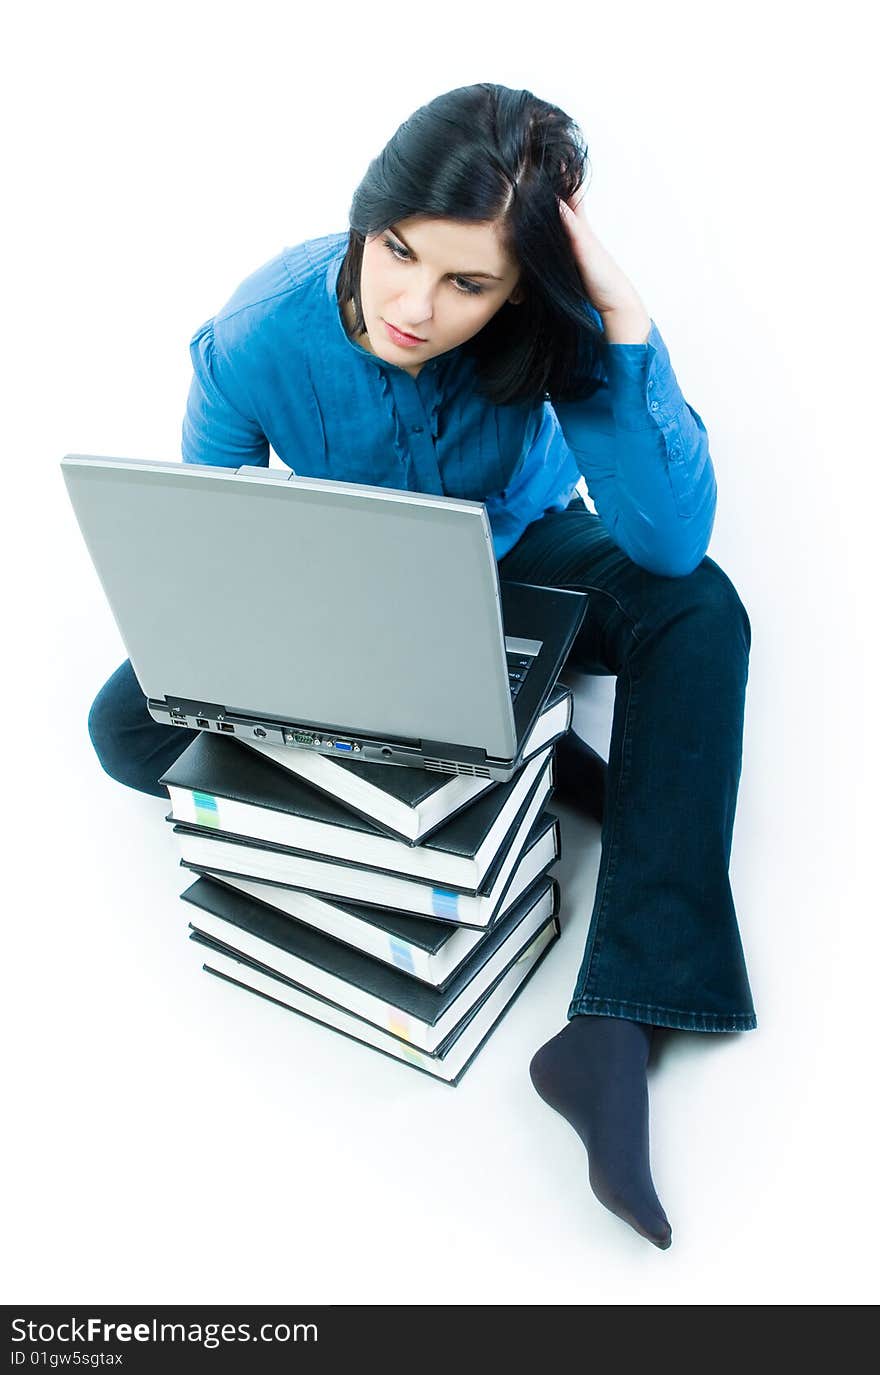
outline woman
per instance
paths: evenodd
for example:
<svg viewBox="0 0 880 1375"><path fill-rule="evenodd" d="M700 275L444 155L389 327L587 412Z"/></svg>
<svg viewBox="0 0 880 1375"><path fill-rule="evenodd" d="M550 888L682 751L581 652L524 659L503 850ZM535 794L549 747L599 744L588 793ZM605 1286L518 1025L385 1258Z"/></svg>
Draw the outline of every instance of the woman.
<svg viewBox="0 0 880 1375"><path fill-rule="evenodd" d="M529 1067L535 1089L577 1129L588 1151L590 1184L603 1204L664 1250L672 1231L653 1187L649 1164L646 1068L654 1026L711 1032L747 1030L756 1024L727 872L740 768L751 625L733 584L707 553L717 490L703 422L682 396L662 339L635 289L590 229L582 193L588 153L579 129L561 110L527 92L485 82L443 94L408 118L370 166L352 201L349 233L325 236L284 251L248 278L190 342L194 373L183 426L183 461L219 465L268 464L269 446L297 473L482 500L487 505L500 577L590 592L589 611L568 662L584 671L617 675L607 778L586 745L571 736L560 754L564 791L589 811L598 776L602 789L602 855L585 952L564 1029L537 1052ZM165 797L156 780L188 743L192 733L153 722L128 660L100 691L89 716L90 735L104 770L130 786ZM587 479L595 513L574 492L581 474Z"/></svg>

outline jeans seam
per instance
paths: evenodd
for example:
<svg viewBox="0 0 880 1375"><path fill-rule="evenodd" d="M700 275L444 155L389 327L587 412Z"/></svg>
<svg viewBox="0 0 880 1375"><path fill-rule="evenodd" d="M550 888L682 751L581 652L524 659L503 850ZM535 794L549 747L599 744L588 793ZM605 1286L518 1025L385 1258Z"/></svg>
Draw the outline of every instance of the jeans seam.
<svg viewBox="0 0 880 1375"><path fill-rule="evenodd" d="M669 1020L673 1018L684 1021L715 1025L723 1023L744 1023L743 1029L754 1029L758 1023L754 1012L730 1013L706 1012L667 1007L660 1005L635 1002L623 999L605 998L592 995L583 995L572 999L569 1010L569 1020L572 1015L579 1015L576 1009L573 1014L571 1008L577 1009L581 1003L592 1004L598 1009L602 1008L625 1009L626 1011L604 1014L598 1011L595 1015L620 1015L630 1020L650 1021L652 1016L666 1019L666 1024L677 1028L677 1023ZM678 1027L678 1029L699 1029L695 1027Z"/></svg>
<svg viewBox="0 0 880 1375"><path fill-rule="evenodd" d="M601 997L597 995L582 995L585 1000L629 1006L689 1016L717 1017L722 1019L729 1018L751 1017L752 1013L733 1013L699 1012L689 1009L650 1003L644 1003L627 999ZM581 999L572 999L576 1002Z"/></svg>
<svg viewBox="0 0 880 1375"><path fill-rule="evenodd" d="M593 930L588 963L583 982L583 992L578 996L589 996L586 991L594 976L602 945L603 923L607 911L609 891L618 866L619 842L618 833L623 811L622 801L626 783L629 777L631 760L631 744L630 725L636 698L635 683L628 661L625 666L625 673L628 690L625 713L621 733L621 762L612 820L608 841L608 860L602 884L602 890L595 908L592 924Z"/></svg>

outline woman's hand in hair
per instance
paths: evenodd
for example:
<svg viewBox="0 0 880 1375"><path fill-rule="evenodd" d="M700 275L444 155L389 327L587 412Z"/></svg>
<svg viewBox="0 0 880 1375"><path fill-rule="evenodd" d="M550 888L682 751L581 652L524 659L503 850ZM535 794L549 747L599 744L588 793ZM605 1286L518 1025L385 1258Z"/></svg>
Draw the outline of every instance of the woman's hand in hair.
<svg viewBox="0 0 880 1375"><path fill-rule="evenodd" d="M606 336L610 342L645 343L651 328L650 318L634 286L598 239L587 220L583 205L583 197L581 193L567 202L558 198L561 219L566 228L585 291L591 303L602 317Z"/></svg>

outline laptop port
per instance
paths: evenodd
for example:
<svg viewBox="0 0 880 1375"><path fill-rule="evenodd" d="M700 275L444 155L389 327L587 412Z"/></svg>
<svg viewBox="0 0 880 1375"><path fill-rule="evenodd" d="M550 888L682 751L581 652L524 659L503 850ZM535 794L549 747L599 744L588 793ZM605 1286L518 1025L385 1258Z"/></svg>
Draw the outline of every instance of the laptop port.
<svg viewBox="0 0 880 1375"><path fill-rule="evenodd" d="M197 717L196 722L197 726L201 728L209 728L210 724L209 720L205 718Z"/></svg>
<svg viewBox="0 0 880 1375"><path fill-rule="evenodd" d="M314 744L316 739L314 734L299 732L295 732L293 738L295 743L306 744Z"/></svg>
<svg viewBox="0 0 880 1375"><path fill-rule="evenodd" d="M234 733L234 726L230 723L221 720L218 724L218 730L228 733Z"/></svg>
<svg viewBox="0 0 880 1375"><path fill-rule="evenodd" d="M335 741L334 744L334 748L339 751L348 752L352 752L354 748L353 744L349 742Z"/></svg>

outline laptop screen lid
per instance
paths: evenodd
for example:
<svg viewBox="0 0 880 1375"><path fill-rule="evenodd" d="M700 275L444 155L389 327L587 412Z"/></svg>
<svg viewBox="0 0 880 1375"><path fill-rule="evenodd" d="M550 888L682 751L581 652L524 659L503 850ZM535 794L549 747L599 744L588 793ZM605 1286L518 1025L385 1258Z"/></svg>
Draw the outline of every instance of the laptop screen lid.
<svg viewBox="0 0 880 1375"><path fill-rule="evenodd" d="M362 485L296 477L283 471L249 467L234 469L69 454L61 465L77 518L140 685L148 698L176 697L221 704L228 710L417 742L425 738L473 747L501 759L514 756L516 745L495 559L489 523L482 503Z"/></svg>

